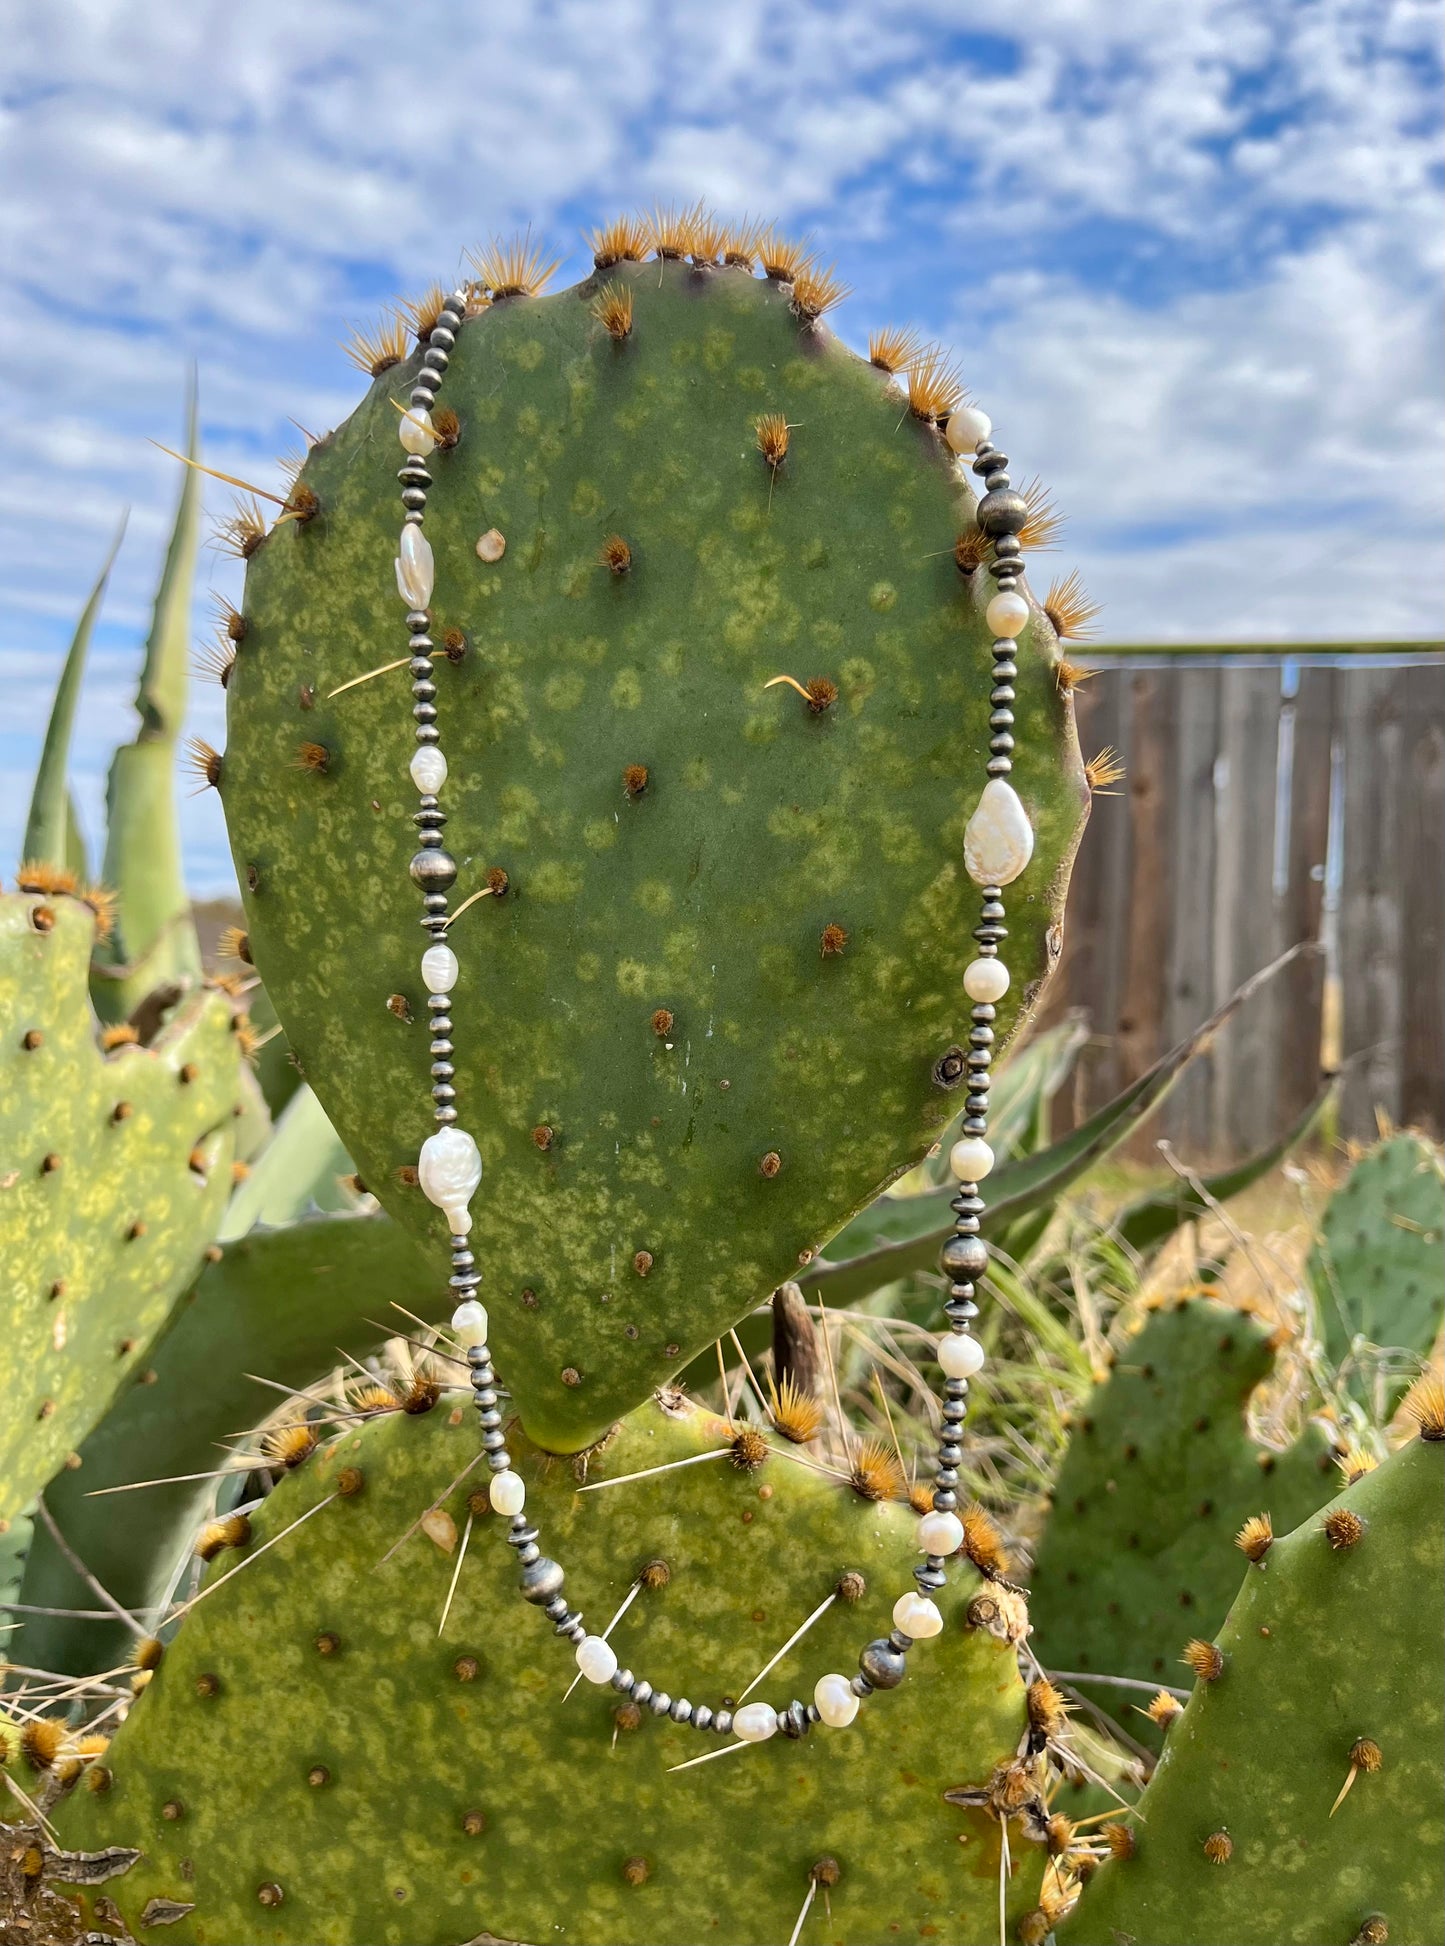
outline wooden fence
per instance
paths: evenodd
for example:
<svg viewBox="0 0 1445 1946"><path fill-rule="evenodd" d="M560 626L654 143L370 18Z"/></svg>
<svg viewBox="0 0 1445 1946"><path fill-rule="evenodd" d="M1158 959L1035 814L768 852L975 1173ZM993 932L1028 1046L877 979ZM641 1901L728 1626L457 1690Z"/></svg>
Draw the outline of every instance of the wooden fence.
<svg viewBox="0 0 1445 1946"><path fill-rule="evenodd" d="M1441 1132L1445 1122L1445 666L1437 659L1151 656L1112 653L1075 695L1085 758L1111 745L1127 768L1116 797L1097 796L1076 866L1062 963L1048 997L1045 1019L1079 1007L1092 1026L1064 1119L1082 1119L1209 1015L1244 979L1296 941L1319 940L1322 951L1300 957L1246 1005L1181 1081L1150 1135L1165 1133L1192 1158L1233 1156L1268 1143L1314 1096L1322 1070L1342 1069L1341 1134L1369 1137L1378 1111Z"/></svg>

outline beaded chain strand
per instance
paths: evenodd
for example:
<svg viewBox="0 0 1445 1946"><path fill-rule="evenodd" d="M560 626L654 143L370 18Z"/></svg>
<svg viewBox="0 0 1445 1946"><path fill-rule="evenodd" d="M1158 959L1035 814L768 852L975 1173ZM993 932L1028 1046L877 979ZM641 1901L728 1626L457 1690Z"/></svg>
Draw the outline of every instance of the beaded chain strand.
<svg viewBox="0 0 1445 1946"><path fill-rule="evenodd" d="M672 1721L748 1742L802 1737L817 1723L842 1728L853 1722L864 1699L902 1683L911 1645L941 1632L944 1620L932 1597L946 1582L948 1560L964 1545L956 1492L969 1379L981 1369L986 1354L972 1334L977 1286L988 1266L979 1187L995 1161L986 1137L995 1014L1010 982L999 948L1007 935L1002 887L1022 873L1032 853L1033 833L1011 784L1017 638L1031 613L1019 587L1026 502L1010 484L1007 457L989 444L990 421L974 407L958 407L944 428L950 450L971 463L987 489L977 508L978 527L992 539L996 590L985 612L994 637L987 783L965 833L965 865L982 896L975 957L962 979L972 1006L963 1133L950 1152L955 1223L939 1259L949 1283L944 1309L950 1329L936 1347L944 1382L932 1509L918 1519L916 1589L898 1596L890 1633L863 1646L857 1674L827 1673L818 1679L811 1702L715 1709L671 1695L624 1667L604 1635L590 1634L564 1594L565 1569L541 1552L539 1532L525 1514L526 1488L506 1447L497 1375L487 1346L488 1316L474 1295L481 1280L469 1242L470 1204L483 1174L477 1143L457 1122L451 993L460 969L447 939L449 893L458 871L441 838L446 819L438 801L449 769L440 745L428 615L434 584L434 556L422 528L431 478L424 461L437 443L430 415L468 306L465 286L451 294L432 329L399 434L407 457L400 471L404 517L396 566L397 588L407 610L416 743L409 771L420 795L415 819L420 842L409 869L423 896L422 926L432 937L420 965L429 999L435 1133L420 1148L420 1187L448 1218L452 1239L453 1329L465 1350L490 1478L490 1507L509 1523L506 1539L518 1556L521 1594L552 1622L556 1636L573 1646L580 1675Z"/></svg>

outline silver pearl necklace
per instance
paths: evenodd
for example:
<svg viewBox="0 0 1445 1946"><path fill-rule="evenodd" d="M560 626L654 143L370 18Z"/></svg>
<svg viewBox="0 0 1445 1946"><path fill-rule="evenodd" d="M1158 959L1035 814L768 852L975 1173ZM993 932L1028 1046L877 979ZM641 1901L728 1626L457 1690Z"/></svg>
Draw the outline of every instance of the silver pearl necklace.
<svg viewBox="0 0 1445 1946"><path fill-rule="evenodd" d="M995 1160L986 1140L994 1014L1010 983L999 949L1007 935L1002 888L1024 871L1034 840L1025 810L1011 785L1017 638L1031 612L1019 588L1025 499L1010 486L1007 458L989 443L990 421L974 407L958 408L943 429L948 446L984 480L977 521L993 543L992 573L998 587L985 612L994 637L987 781L965 832L965 868L982 893L976 956L962 977L972 1008L972 1025L959 1076L968 1084L961 1137L951 1149L955 1226L939 1257L950 1287L943 1307L949 1325L935 1352L944 1376L932 1509L918 1519L916 1588L898 1596L890 1633L863 1646L857 1674L826 1673L816 1682L812 1701L713 1708L670 1695L622 1666L605 1634L590 1634L564 1594L565 1569L541 1552L539 1530L526 1518L526 1487L506 1447L498 1380L487 1345L488 1316L475 1295L481 1280L469 1242L470 1204L483 1174L477 1143L457 1122L451 993L460 968L446 937L456 864L443 845L440 797L448 772L439 737L428 611L434 587L434 557L422 528L431 478L424 461L437 443L430 414L467 312L468 291L462 286L448 299L432 328L399 433L407 457L400 471L404 517L396 565L397 588L406 607L417 746L409 771L420 794L415 820L420 842L409 872L423 893L423 927L432 937L420 964L428 994L435 1131L422 1146L418 1162L419 1185L448 1218L452 1241L453 1331L465 1350L491 1480L489 1498L521 1567L520 1590L573 1649L581 1677L612 1689L654 1714L746 1743L806 1735L815 1724L846 1728L869 1696L902 1683L911 1646L942 1631L943 1618L932 1596L945 1584L948 1562L965 1544L956 1491L969 1379L986 1360L971 1330L977 1285L988 1265L979 1188Z"/></svg>

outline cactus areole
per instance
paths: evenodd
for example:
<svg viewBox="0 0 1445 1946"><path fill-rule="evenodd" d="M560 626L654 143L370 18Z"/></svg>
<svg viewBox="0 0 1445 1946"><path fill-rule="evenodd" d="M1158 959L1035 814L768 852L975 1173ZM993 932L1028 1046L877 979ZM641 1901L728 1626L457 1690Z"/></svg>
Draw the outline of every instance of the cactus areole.
<svg viewBox="0 0 1445 1946"><path fill-rule="evenodd" d="M482 1285L495 1353L528 1434L551 1450L579 1450L776 1287L964 1112L966 1135L983 1135L989 1063L1027 1013L1060 948L1062 897L1088 799L1054 633L1020 575L1030 507L935 355L903 378L858 359L820 324L794 282L672 260L616 263L559 295L469 286L435 309L412 359L384 368L352 418L311 448L287 516L248 552L244 635L228 687L229 742L219 780L258 965L301 1063L371 1189L451 1275L452 1303ZM1007 964L1007 991L978 1000L964 970L982 958ZM980 1246L966 1210L945 1270L963 1285Z"/></svg>

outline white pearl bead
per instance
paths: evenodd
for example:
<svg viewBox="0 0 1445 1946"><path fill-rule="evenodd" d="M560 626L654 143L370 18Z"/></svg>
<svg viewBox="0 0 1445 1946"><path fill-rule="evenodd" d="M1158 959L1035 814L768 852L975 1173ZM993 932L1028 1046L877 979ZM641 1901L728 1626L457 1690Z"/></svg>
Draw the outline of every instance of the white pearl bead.
<svg viewBox="0 0 1445 1946"><path fill-rule="evenodd" d="M773 1736L778 1729L778 1716L773 1706L760 1702L744 1704L734 1714L732 1727L735 1735L746 1742L762 1742Z"/></svg>
<svg viewBox="0 0 1445 1946"><path fill-rule="evenodd" d="M941 1633L944 1625L941 1613L932 1600L912 1591L899 1596L892 1612L894 1626L903 1634L915 1640L928 1639Z"/></svg>
<svg viewBox="0 0 1445 1946"><path fill-rule="evenodd" d="M1000 777L991 777L985 785L976 808L964 830L964 861L970 877L981 886L1004 886L1018 878L1031 859L1035 836L1021 801L1011 785Z"/></svg>
<svg viewBox="0 0 1445 1946"><path fill-rule="evenodd" d="M963 986L968 997L978 1002L992 1004L1002 999L1009 987L1010 977L1007 968L1001 960L995 957L977 959L969 964L963 975Z"/></svg>
<svg viewBox="0 0 1445 1946"><path fill-rule="evenodd" d="M986 1355L979 1341L968 1334L950 1334L940 1339L937 1348L938 1363L948 1378L968 1378L978 1372L986 1361Z"/></svg>
<svg viewBox="0 0 1445 1946"><path fill-rule="evenodd" d="M396 565L397 586L402 599L414 610L424 610L429 606L434 588L435 563L432 549L419 524L409 521L402 528Z"/></svg>
<svg viewBox="0 0 1445 1946"><path fill-rule="evenodd" d="M472 1226L467 1206L481 1181L482 1163L475 1140L464 1130L452 1126L440 1129L423 1143L418 1159L419 1183L429 1200L445 1211L453 1233L466 1234Z"/></svg>
<svg viewBox="0 0 1445 1946"><path fill-rule="evenodd" d="M413 407L402 414L399 424L400 442L407 454L424 457L431 453L436 444L436 437L429 412L424 408Z"/></svg>
<svg viewBox="0 0 1445 1946"><path fill-rule="evenodd" d="M453 1314L451 1325L453 1334L464 1348L474 1345L486 1345L489 1319L485 1309L477 1299L467 1299L457 1306Z"/></svg>
<svg viewBox="0 0 1445 1946"><path fill-rule="evenodd" d="M428 743L419 747L410 762L409 771L413 782L421 793L438 794L446 780L448 771L447 759L438 746Z"/></svg>
<svg viewBox="0 0 1445 1946"><path fill-rule="evenodd" d="M992 1147L980 1137L965 1137L955 1143L950 1152L950 1168L956 1179L962 1182L978 1183L988 1175L994 1166L995 1156Z"/></svg>
<svg viewBox="0 0 1445 1946"><path fill-rule="evenodd" d="M971 454L989 437L992 429L991 419L976 407L961 404L950 413L945 431L946 442L955 454Z"/></svg>
<svg viewBox="0 0 1445 1946"><path fill-rule="evenodd" d="M1029 619L1030 611L1028 602L1015 592L1004 592L994 596L986 608L986 622L996 636L1011 638L1019 635Z"/></svg>
<svg viewBox="0 0 1445 1946"><path fill-rule="evenodd" d="M934 1511L920 1517L918 1529L918 1550L926 1554L942 1557L955 1553L962 1545L964 1534L962 1522L951 1512Z"/></svg>
<svg viewBox="0 0 1445 1946"><path fill-rule="evenodd" d="M508 1469L495 1476L488 1490L491 1507L496 1514L506 1517L512 1517L520 1513L525 1505L526 1492L524 1480L513 1470Z"/></svg>
<svg viewBox="0 0 1445 1946"><path fill-rule="evenodd" d="M576 1663L582 1675L590 1682L600 1685L608 1683L618 1667L618 1656L610 1643L600 1636L589 1635L577 1646Z"/></svg>
<svg viewBox="0 0 1445 1946"><path fill-rule="evenodd" d="M455 954L449 946L438 944L427 949L422 956L421 969L423 979L429 993L440 994L449 992L454 986L459 975L459 963Z"/></svg>
<svg viewBox="0 0 1445 1946"><path fill-rule="evenodd" d="M842 1674L832 1673L820 1678L815 1686L814 1702L823 1723L831 1727L848 1727L857 1716L861 1698L853 1691L850 1679Z"/></svg>

